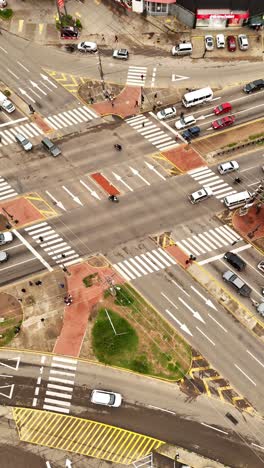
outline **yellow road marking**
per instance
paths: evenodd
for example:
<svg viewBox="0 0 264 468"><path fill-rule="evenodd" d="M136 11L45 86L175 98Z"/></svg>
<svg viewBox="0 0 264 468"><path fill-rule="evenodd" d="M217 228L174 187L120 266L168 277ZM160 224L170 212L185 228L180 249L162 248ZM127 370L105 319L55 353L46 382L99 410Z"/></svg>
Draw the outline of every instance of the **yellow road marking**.
<svg viewBox="0 0 264 468"><path fill-rule="evenodd" d="M39 27L39 34L41 35L43 32L44 28L44 24L42 23L38 25Z"/></svg>
<svg viewBox="0 0 264 468"><path fill-rule="evenodd" d="M164 442L154 438L105 424L76 417L27 408L19 408L13 408L13 414L17 427L20 440L30 443L68 451L123 464L130 464L134 461L147 455L153 450L163 444Z"/></svg>
<svg viewBox="0 0 264 468"><path fill-rule="evenodd" d="M18 22L18 32L22 32L24 24L24 20L22 19L21 18Z"/></svg>

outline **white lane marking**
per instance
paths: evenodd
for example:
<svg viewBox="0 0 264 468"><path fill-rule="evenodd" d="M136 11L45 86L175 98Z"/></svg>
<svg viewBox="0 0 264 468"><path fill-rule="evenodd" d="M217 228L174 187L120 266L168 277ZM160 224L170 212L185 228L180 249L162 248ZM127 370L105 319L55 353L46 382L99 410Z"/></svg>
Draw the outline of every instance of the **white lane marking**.
<svg viewBox="0 0 264 468"><path fill-rule="evenodd" d="M256 383L238 366L236 365L238 364L234 364L237 369L255 386L256 386Z"/></svg>
<svg viewBox="0 0 264 468"><path fill-rule="evenodd" d="M248 353L257 363L258 361L258 365L259 363L263 368L264 366L264 364L260 361L248 350L245 351Z"/></svg>
<svg viewBox="0 0 264 468"><path fill-rule="evenodd" d="M198 262L199 265L203 265L214 261L223 258L223 254L219 254L219 255L214 256ZM252 247L251 244L247 244L247 245L242 246L236 249L232 249L231 252L235 253L248 249Z"/></svg>
<svg viewBox="0 0 264 468"><path fill-rule="evenodd" d="M196 326L196 328L209 342L215 346L215 343L203 332L200 328Z"/></svg>
<svg viewBox="0 0 264 468"><path fill-rule="evenodd" d="M29 70L22 64L18 61L17 62L23 69L29 73Z"/></svg>
<svg viewBox="0 0 264 468"><path fill-rule="evenodd" d="M161 291L161 295L167 299L169 303L175 307L177 309L179 308L172 302L174 301L172 301L162 292Z"/></svg>
<svg viewBox="0 0 264 468"><path fill-rule="evenodd" d="M40 377L38 377L37 381L37 385L40 385L41 383L42 378Z"/></svg>
<svg viewBox="0 0 264 468"><path fill-rule="evenodd" d="M56 404L68 407L71 406L71 402L61 401L56 400L51 398L45 398L44 401L48 403Z"/></svg>
<svg viewBox="0 0 264 468"><path fill-rule="evenodd" d="M60 375L69 376L74 378L75 377L75 373L65 372L64 371L52 370L51 368L50 373L51 374L55 374Z"/></svg>
<svg viewBox="0 0 264 468"><path fill-rule="evenodd" d="M34 394L37 396L39 395L39 389L40 391L39 387L36 387Z"/></svg>
<svg viewBox="0 0 264 468"><path fill-rule="evenodd" d="M227 333L228 333L226 329L213 317L209 314L207 315L220 327Z"/></svg>
<svg viewBox="0 0 264 468"><path fill-rule="evenodd" d="M251 445L252 445L263 450L264 450L264 447L254 443L251 443Z"/></svg>
<svg viewBox="0 0 264 468"><path fill-rule="evenodd" d="M62 379L55 377L50 377L49 375L49 381L58 382L67 384L72 385L74 385L74 380Z"/></svg>
<svg viewBox="0 0 264 468"><path fill-rule="evenodd" d="M46 391L46 395L52 396L55 397L59 397L67 399L72 399L72 396L74 395L64 394L66 393L61 393L50 391Z"/></svg>
<svg viewBox="0 0 264 468"><path fill-rule="evenodd" d="M13 72L8 68L7 67L8 72L12 75L18 80L19 80L19 77Z"/></svg>
<svg viewBox="0 0 264 468"><path fill-rule="evenodd" d="M66 391L71 392L73 391L73 388L69 387L67 387L59 385L53 384L48 383L47 387L49 388L53 388L54 389Z"/></svg>
<svg viewBox="0 0 264 468"><path fill-rule="evenodd" d="M201 425L208 427L214 430L225 434L228 435L228 432L226 432L217 428L212 426L205 423L201 423Z"/></svg>
<svg viewBox="0 0 264 468"><path fill-rule="evenodd" d="M76 366L64 365L63 365L56 363L53 361L51 365L53 367L54 367L70 370L76 370Z"/></svg>
<svg viewBox="0 0 264 468"><path fill-rule="evenodd" d="M47 410L52 411L63 413L67 413L68 414L70 410L69 409L57 407L49 405L43 405L43 409Z"/></svg>
<svg viewBox="0 0 264 468"><path fill-rule="evenodd" d="M2 47L0 47L0 48L4 53L8 54L8 52Z"/></svg>
<svg viewBox="0 0 264 468"><path fill-rule="evenodd" d="M41 359L41 364L44 364L46 360L46 356L42 356Z"/></svg>
<svg viewBox="0 0 264 468"><path fill-rule="evenodd" d="M153 69L151 83L151 87L154 87L156 75L157 67L154 67Z"/></svg>
<svg viewBox="0 0 264 468"><path fill-rule="evenodd" d="M73 359L61 357L53 357L53 362L56 361L57 361L73 364L77 364L78 362L78 361Z"/></svg>
<svg viewBox="0 0 264 468"><path fill-rule="evenodd" d="M24 262L15 263L14 265L11 265L7 267L1 268L1 272L5 270L10 269L22 264L27 263L31 261L35 261L38 260L34 257L27 260L22 261ZM6 250L8 250L7 248Z"/></svg>
<svg viewBox="0 0 264 468"><path fill-rule="evenodd" d="M168 410L158 407L151 405L146 405L150 408L156 409L158 410L172 414L174 414L175 416L176 413L172 411Z"/></svg>
<svg viewBox="0 0 264 468"><path fill-rule="evenodd" d="M16 235L21 242L26 246L37 259L41 261L41 262L50 272L54 270L53 269L43 258L31 245L31 244L27 241L23 237L18 231L14 229L12 232Z"/></svg>
<svg viewBox="0 0 264 468"><path fill-rule="evenodd" d="M34 398L32 404L32 405L34 408L37 404L37 398Z"/></svg>
<svg viewBox="0 0 264 468"><path fill-rule="evenodd" d="M172 280L172 283L176 285L183 293L189 297L191 296L179 285L178 284L175 280Z"/></svg>

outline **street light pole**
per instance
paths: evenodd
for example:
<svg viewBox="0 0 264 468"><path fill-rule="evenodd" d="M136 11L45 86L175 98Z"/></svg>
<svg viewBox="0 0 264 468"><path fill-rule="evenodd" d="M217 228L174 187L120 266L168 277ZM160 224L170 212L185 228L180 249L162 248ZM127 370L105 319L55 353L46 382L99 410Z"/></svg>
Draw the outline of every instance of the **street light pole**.
<svg viewBox="0 0 264 468"><path fill-rule="evenodd" d="M105 84L103 71L100 52L98 49L98 64L99 72L101 80L103 91L105 91Z"/></svg>

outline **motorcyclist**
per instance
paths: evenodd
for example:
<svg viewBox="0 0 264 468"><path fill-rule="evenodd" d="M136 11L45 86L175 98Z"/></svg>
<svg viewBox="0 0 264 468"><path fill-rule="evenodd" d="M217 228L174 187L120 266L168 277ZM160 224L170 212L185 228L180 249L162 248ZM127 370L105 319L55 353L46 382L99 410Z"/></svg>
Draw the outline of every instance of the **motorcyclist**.
<svg viewBox="0 0 264 468"><path fill-rule="evenodd" d="M234 183L241 183L241 178L240 177L236 177L234 180Z"/></svg>
<svg viewBox="0 0 264 468"><path fill-rule="evenodd" d="M114 145L115 149L116 149L120 151L122 150L122 146L120 144L116 144Z"/></svg>

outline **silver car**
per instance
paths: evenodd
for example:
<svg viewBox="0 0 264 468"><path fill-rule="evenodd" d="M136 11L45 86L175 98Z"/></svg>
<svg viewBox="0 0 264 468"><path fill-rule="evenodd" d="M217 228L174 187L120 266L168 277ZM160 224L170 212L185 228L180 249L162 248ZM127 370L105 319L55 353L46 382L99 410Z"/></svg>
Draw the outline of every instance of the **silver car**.
<svg viewBox="0 0 264 468"><path fill-rule="evenodd" d="M91 401L93 404L97 404L106 406L117 407L121 406L122 401L122 397L121 394L109 391L99 390L93 390L91 396Z"/></svg>
<svg viewBox="0 0 264 468"><path fill-rule="evenodd" d="M212 51L214 48L214 40L212 35L206 35L205 38L205 47L206 51Z"/></svg>
<svg viewBox="0 0 264 468"><path fill-rule="evenodd" d="M221 175L222 175L235 171L239 169L239 164L235 161L229 161L222 163L218 166L218 170Z"/></svg>
<svg viewBox="0 0 264 468"><path fill-rule="evenodd" d="M22 146L25 151L30 151L33 147L32 143L22 134L16 134L15 137L16 141Z"/></svg>

